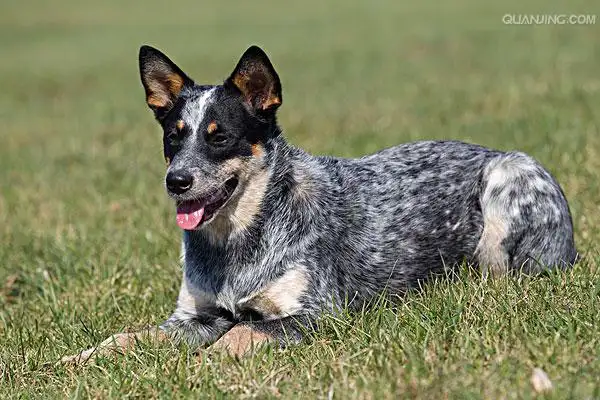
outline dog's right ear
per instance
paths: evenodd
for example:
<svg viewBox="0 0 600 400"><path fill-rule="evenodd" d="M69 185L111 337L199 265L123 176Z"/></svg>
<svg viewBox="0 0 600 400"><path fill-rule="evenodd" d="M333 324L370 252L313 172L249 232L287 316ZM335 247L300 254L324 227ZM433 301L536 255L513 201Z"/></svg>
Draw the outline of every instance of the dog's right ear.
<svg viewBox="0 0 600 400"><path fill-rule="evenodd" d="M148 105L154 112L156 118L160 121L168 113L175 103L183 88L187 86L193 86L193 81L189 78L164 54L158 50L152 47L144 45L140 47L139 56L139 66L141 79L146 95L146 100Z"/></svg>
<svg viewBox="0 0 600 400"><path fill-rule="evenodd" d="M246 103L254 110L259 113L273 114L282 103L282 90L279 77L265 52L256 45L250 47L245 51L231 75L225 82L225 86L235 87L242 95Z"/></svg>

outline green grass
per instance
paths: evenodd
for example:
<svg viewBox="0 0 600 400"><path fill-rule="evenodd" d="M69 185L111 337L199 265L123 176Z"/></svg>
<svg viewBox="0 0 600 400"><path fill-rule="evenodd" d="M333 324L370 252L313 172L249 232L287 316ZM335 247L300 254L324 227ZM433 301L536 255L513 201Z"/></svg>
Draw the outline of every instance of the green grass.
<svg viewBox="0 0 600 400"><path fill-rule="evenodd" d="M528 398L536 396L529 381L533 367L544 368L555 386L547 398L600 398L600 257L597 244L600 234L600 19L595 25L511 26L502 24L503 14L600 13L597 1L482 2L474 0L423 3L326 1L217 3L183 2L101 2L6 0L0 15L0 169L4 172L0 184L0 397L224 397L445 398ZM558 178L571 204L578 246L587 258L573 270L541 277L485 281L464 271L458 281L439 280L408 296L395 308L383 303L371 310L342 318L324 317L321 330L305 344L280 351L267 350L239 362L219 355L196 357L181 349L143 343L135 354L75 368L52 365L62 356L93 345L113 333L163 321L174 306L180 278L178 233L173 208L162 189L163 167L160 133L145 105L137 71L137 48L144 42L161 47L199 82L214 83L224 79L248 44L258 43L268 51L283 81L284 102L279 119L289 140L316 153L354 157L402 142L423 138L464 140L502 149L518 149L532 154Z"/></svg>

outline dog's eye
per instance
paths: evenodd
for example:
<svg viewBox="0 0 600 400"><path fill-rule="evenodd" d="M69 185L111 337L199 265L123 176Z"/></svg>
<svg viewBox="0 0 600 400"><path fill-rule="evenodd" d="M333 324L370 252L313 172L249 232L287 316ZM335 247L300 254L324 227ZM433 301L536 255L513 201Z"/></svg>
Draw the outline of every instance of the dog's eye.
<svg viewBox="0 0 600 400"><path fill-rule="evenodd" d="M226 144L228 140L228 136L222 132L220 131L215 131L215 132L208 134L206 139L208 143L212 145L219 146Z"/></svg>
<svg viewBox="0 0 600 400"><path fill-rule="evenodd" d="M227 141L227 136L221 133L217 133L212 136L211 141L216 144L221 144Z"/></svg>

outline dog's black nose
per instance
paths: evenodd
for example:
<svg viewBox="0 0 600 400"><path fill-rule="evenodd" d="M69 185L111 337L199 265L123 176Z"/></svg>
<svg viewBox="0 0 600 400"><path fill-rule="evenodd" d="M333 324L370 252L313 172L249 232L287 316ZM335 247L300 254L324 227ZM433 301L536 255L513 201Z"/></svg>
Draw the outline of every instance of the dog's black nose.
<svg viewBox="0 0 600 400"><path fill-rule="evenodd" d="M183 171L172 171L167 174L166 183L168 190L176 194L181 194L185 192L191 188L193 181L192 175Z"/></svg>

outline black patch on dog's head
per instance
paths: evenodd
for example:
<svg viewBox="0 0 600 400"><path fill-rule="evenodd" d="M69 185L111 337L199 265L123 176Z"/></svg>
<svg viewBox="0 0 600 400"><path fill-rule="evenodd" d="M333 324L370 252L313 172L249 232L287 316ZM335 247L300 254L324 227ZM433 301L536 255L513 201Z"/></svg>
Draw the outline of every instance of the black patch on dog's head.
<svg viewBox="0 0 600 400"><path fill-rule="evenodd" d="M146 100L164 130L164 152L167 162L172 162L178 153L184 148L210 161L220 161L237 157L256 156L261 154L268 139L278 135L280 131L276 123L276 111L282 102L282 93L280 80L266 54L258 46L252 46L246 50L231 74L222 85L216 86L197 85L174 63L160 51L148 46L141 46L139 58L141 80L146 92ZM203 106L201 101L206 95L210 92L207 105ZM190 126L190 115L196 126ZM193 143L187 139L194 136ZM191 135L194 131L199 134Z"/></svg>

